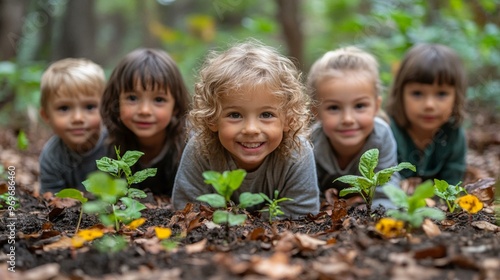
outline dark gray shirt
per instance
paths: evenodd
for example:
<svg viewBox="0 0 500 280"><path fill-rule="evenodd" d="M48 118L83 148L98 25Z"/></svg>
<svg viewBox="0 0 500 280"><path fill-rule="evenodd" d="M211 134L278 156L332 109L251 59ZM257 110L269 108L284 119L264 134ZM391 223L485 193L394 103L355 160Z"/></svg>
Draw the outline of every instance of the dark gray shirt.
<svg viewBox="0 0 500 280"><path fill-rule="evenodd" d="M39 158L40 170L40 179L41 193L49 192L56 193L66 188L75 188L85 192L85 189L82 183L87 177L88 174L97 170L96 161L106 155L107 150L104 144L104 142L107 137L108 133L106 129L102 129L98 142L93 149L82 155L78 154L71 150L65 145L60 137L56 136L51 137L44 146Z"/></svg>

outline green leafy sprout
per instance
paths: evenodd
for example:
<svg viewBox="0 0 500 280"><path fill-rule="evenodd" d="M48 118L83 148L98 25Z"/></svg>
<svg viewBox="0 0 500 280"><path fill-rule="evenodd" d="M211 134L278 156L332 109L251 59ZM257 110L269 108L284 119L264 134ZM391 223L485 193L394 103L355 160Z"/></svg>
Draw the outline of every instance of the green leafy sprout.
<svg viewBox="0 0 500 280"><path fill-rule="evenodd" d="M197 200L208 203L212 208L222 208L223 210L217 209L213 215L213 222L217 224L226 224L230 226L243 224L246 220L247 216L244 214L237 214L238 209L244 209L264 202L264 198L259 194L255 194L247 192L241 193L239 197L239 203L236 207L233 201L231 201L231 196L241 185L247 173L242 169L236 169L238 170L226 171L222 173L214 171L207 171L202 173L206 183L212 185L217 193L205 194L197 197Z"/></svg>
<svg viewBox="0 0 500 280"><path fill-rule="evenodd" d="M66 189L56 194L59 197L67 197L76 199L82 203L82 208L84 212L98 214L101 222L107 226L114 225L117 230L120 228L120 222L127 224L136 219L141 218L141 211L147 208L136 199L144 198L147 196L144 191L131 187L132 184L140 183L149 177L156 175L156 168L148 168L132 174L131 168L139 159L144 153L137 151L127 151L121 158L119 148L114 147L118 159L113 159L106 157L96 160L98 171L91 173L83 183L86 190L94 195L96 199L92 201L86 201L79 191L75 189Z"/></svg>
<svg viewBox="0 0 500 280"><path fill-rule="evenodd" d="M280 203L286 201L294 201L292 200L294 199L285 197L281 198L278 198L279 192L279 190L275 190L274 193L274 197L275 198L271 199L266 195L267 194L261 193L260 194L267 203L267 208L260 210L262 212L269 212L269 221L270 223L280 215L284 215L285 213L279 208L281 208L279 204Z"/></svg>
<svg viewBox="0 0 500 280"><path fill-rule="evenodd" d="M64 189L57 193L56 194L55 196L61 198L69 198L74 199L80 202L81 203L80 210L79 218L77 223L77 227L76 228L75 233L78 232L81 223L82 217L83 212L81 208L88 200L87 198L83 196L82 192L76 189L72 188L67 188L69 189Z"/></svg>
<svg viewBox="0 0 500 280"><path fill-rule="evenodd" d="M348 184L351 186L340 191L339 195L342 196L353 193L359 193L364 200L367 206L368 212L370 212L372 202L376 187L388 183L394 172L400 171L404 169L409 169L416 172L415 166L407 162L402 162L395 166L384 169L377 172L374 171L378 164L379 158L379 149L370 149L361 155L359 166L359 170L362 176L352 175L344 175L334 180L333 182L338 181Z"/></svg>
<svg viewBox="0 0 500 280"><path fill-rule="evenodd" d="M434 187L431 181L425 181L425 182L416 187L414 192L410 197L401 189L395 186L389 185L382 186L383 191L387 196L399 209L391 209L387 210L387 215L399 220L407 222L412 228L417 228L421 226L425 217L437 220L443 220L445 216L444 212L436 208L426 207L425 199L430 198L434 196Z"/></svg>
<svg viewBox="0 0 500 280"><path fill-rule="evenodd" d="M446 203L451 214L458 206L456 201L462 192L463 193L467 194L466 189L459 185L462 183L460 182L456 185L449 185L445 180L434 179L434 194L444 200Z"/></svg>

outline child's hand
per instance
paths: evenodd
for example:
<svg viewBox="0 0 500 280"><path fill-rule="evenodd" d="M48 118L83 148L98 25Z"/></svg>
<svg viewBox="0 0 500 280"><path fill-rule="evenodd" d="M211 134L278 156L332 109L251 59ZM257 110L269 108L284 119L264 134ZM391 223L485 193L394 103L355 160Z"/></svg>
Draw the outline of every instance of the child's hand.
<svg viewBox="0 0 500 280"><path fill-rule="evenodd" d="M329 188L331 189L328 189L324 192L325 198L328 203L329 204L334 205L339 199L339 195L338 197L339 190L338 190L334 188ZM352 206L356 206L360 204L364 204L364 199L360 196L356 196L345 199L344 199L347 203L348 207Z"/></svg>

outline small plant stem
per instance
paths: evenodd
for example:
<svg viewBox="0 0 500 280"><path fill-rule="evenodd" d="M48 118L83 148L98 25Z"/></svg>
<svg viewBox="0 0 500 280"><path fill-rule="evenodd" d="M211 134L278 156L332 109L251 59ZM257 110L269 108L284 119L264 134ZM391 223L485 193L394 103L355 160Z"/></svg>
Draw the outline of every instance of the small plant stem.
<svg viewBox="0 0 500 280"><path fill-rule="evenodd" d="M113 214L115 221L115 228L118 232L119 228L119 223L115 213L115 207L116 206L112 205Z"/></svg>
<svg viewBox="0 0 500 280"><path fill-rule="evenodd" d="M75 234L78 232L80 224L82 219L83 211L82 207L81 206L80 211L78 222L76 227Z"/></svg>

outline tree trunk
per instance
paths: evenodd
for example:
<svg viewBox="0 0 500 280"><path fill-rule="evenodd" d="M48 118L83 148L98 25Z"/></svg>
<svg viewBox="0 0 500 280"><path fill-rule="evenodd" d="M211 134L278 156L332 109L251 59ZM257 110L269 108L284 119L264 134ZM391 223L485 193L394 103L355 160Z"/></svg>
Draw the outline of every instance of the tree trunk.
<svg viewBox="0 0 500 280"><path fill-rule="evenodd" d="M94 11L94 0L88 0L84 1L76 0L68 0L66 11L63 17L62 31L59 39L52 57L55 61L56 60L68 57L82 57L95 60L96 34Z"/></svg>
<svg viewBox="0 0 500 280"><path fill-rule="evenodd" d="M281 24L285 41L287 45L290 56L296 59L296 63L297 67L302 68L304 67L303 60L303 34L301 24L301 18L299 13L301 1L299 0L276 0L278 5L278 9L277 20Z"/></svg>
<svg viewBox="0 0 500 280"><path fill-rule="evenodd" d="M0 0L0 60L8 60L14 58L16 55L19 41L22 36L21 32L25 17L26 1L12 0Z"/></svg>

